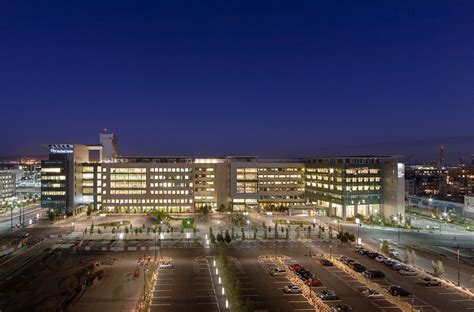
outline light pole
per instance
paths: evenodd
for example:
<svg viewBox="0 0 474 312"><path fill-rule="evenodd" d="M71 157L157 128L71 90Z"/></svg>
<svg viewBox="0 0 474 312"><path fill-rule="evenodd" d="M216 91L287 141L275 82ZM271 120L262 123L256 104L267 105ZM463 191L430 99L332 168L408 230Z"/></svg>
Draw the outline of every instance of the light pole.
<svg viewBox="0 0 474 312"><path fill-rule="evenodd" d="M458 242L457 245L457 286L460 286L460 247ZM456 237L454 237L455 242L456 241Z"/></svg>
<svg viewBox="0 0 474 312"><path fill-rule="evenodd" d="M155 242L154 246L155 248L154 247L155 254L154 259L155 257L155 263L157 259L157 228L155 225L154 231L155 237L154 244Z"/></svg>
<svg viewBox="0 0 474 312"><path fill-rule="evenodd" d="M361 226L361 223L359 218L356 218L355 221L357 225L357 243L359 243L359 239L360 235L359 230Z"/></svg>
<svg viewBox="0 0 474 312"><path fill-rule="evenodd" d="M250 240L250 220L247 220L248 228L248 236Z"/></svg>

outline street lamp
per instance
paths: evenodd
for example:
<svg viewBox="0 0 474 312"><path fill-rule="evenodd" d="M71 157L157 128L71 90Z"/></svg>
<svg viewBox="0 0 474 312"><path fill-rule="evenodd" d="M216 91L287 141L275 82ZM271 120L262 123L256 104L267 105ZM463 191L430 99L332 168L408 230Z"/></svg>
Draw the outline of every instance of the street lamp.
<svg viewBox="0 0 474 312"><path fill-rule="evenodd" d="M460 248L459 243L455 244L457 245L457 286L460 286ZM455 242L456 241L456 237L454 237Z"/></svg>
<svg viewBox="0 0 474 312"><path fill-rule="evenodd" d="M361 226L360 218L356 218L355 221L357 225L357 241L359 244L359 236L360 238L359 230Z"/></svg>
<svg viewBox="0 0 474 312"><path fill-rule="evenodd" d="M248 236L250 240L250 220L247 220L248 228Z"/></svg>

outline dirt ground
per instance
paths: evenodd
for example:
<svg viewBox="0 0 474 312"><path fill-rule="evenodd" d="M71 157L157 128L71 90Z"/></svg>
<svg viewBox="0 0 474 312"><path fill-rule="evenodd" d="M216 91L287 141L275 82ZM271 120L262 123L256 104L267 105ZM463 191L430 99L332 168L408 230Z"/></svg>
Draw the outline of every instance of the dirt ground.
<svg viewBox="0 0 474 312"><path fill-rule="evenodd" d="M64 250L56 250L53 252L43 252L39 254L33 263L20 275L13 278L3 285L0 291L0 311L59 311L63 310L72 303L78 300L82 294L81 290L90 288L82 285L90 284L96 277L105 275L105 268L113 266L115 262L109 257L102 255L86 255L72 254L68 251Z"/></svg>

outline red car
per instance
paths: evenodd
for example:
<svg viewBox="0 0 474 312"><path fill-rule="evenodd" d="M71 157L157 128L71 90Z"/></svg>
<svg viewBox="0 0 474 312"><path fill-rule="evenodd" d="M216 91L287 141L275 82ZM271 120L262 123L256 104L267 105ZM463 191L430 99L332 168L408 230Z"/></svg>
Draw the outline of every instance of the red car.
<svg viewBox="0 0 474 312"><path fill-rule="evenodd" d="M297 271L303 268L304 267L298 264L293 264L289 266L288 265L289 270L293 271Z"/></svg>
<svg viewBox="0 0 474 312"><path fill-rule="evenodd" d="M305 281L305 284L309 286L310 287L318 287L322 286L322 282L317 278L316 277L312 277Z"/></svg>

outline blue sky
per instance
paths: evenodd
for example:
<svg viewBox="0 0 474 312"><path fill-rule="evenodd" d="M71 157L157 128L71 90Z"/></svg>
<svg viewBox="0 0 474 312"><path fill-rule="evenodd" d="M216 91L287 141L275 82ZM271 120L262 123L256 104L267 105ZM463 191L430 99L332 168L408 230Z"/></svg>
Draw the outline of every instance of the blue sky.
<svg viewBox="0 0 474 312"><path fill-rule="evenodd" d="M250 155L272 155L281 156L310 155L334 151L346 154L371 151L366 146L379 143L378 153L417 154L422 159L436 155L439 143L449 145L449 140L467 137L470 143L473 133L474 93L472 74L474 70L474 2L470 1L207 1L44 1L11 1L0 4L0 76L1 136L0 155L42 153L41 143L69 142L96 143L99 130L106 128L118 134L122 154ZM467 155L474 151L474 146L466 144L455 153ZM413 144L420 141L433 142L430 146Z"/></svg>

